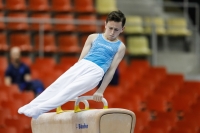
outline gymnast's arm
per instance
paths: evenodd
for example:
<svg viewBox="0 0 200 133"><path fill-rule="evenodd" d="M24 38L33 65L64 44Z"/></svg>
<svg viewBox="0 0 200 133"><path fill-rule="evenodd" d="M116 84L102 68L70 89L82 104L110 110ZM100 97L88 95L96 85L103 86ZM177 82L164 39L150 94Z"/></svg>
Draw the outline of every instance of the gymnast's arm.
<svg viewBox="0 0 200 133"><path fill-rule="evenodd" d="M89 51L92 45L93 40L97 37L97 34L93 34L89 35L85 43L80 56L78 61L79 61L84 58Z"/></svg>
<svg viewBox="0 0 200 133"><path fill-rule="evenodd" d="M101 85L95 93L94 92L93 98L94 100L99 102L100 101L102 100L103 94L106 88L112 79L116 69L118 65L124 56L126 47L125 46L122 42L122 46L121 44L119 50L116 54L109 69L108 70L105 75Z"/></svg>

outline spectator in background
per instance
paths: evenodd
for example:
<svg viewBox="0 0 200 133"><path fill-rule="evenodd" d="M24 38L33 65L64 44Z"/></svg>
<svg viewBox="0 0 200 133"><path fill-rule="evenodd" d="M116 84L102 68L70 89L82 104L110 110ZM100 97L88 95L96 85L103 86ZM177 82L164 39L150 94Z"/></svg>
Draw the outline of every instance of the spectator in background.
<svg viewBox="0 0 200 133"><path fill-rule="evenodd" d="M35 95L36 96L40 94L44 89L44 87L42 83L38 80L33 80L31 79L31 75L30 68L20 60L21 52L19 48L17 47L13 47L10 52L10 56L9 65L5 73L5 85L17 84L19 87L20 91L33 91Z"/></svg>

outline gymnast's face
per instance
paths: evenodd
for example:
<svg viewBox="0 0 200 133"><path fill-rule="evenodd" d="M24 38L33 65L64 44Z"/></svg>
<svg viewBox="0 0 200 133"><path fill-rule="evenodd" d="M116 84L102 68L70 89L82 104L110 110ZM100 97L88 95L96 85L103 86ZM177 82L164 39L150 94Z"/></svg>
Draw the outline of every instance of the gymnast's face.
<svg viewBox="0 0 200 133"><path fill-rule="evenodd" d="M105 21L105 30L104 35L107 40L112 41L116 41L116 40L120 33L122 33L124 29L124 27L122 27L122 22L109 21L106 23Z"/></svg>

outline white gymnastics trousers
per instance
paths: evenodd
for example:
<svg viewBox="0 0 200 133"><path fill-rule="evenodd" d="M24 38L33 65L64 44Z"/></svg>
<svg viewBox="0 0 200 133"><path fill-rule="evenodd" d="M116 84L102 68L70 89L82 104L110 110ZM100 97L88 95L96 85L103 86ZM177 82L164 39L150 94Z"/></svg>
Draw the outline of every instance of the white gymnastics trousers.
<svg viewBox="0 0 200 133"><path fill-rule="evenodd" d="M89 91L96 87L102 78L104 74L104 73L103 69L94 63L90 61L83 59L81 60L75 64L63 74L37 97L28 104L20 108L18 111L21 115L22 113L30 117L36 118L41 114L45 112L47 112L58 107L71 100ZM48 68L48 63L47 66Z"/></svg>

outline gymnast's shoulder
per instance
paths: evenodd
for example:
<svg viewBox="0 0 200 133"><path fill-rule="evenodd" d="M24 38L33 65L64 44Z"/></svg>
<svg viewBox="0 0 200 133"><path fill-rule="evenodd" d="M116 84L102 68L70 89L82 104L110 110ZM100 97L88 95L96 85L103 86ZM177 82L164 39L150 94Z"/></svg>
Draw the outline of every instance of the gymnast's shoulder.
<svg viewBox="0 0 200 133"><path fill-rule="evenodd" d="M120 39L121 43L119 49L120 50L124 51L125 49L126 51L126 46Z"/></svg>
<svg viewBox="0 0 200 133"><path fill-rule="evenodd" d="M86 38L92 41L96 39L98 35L99 34L96 33L88 35L88 38Z"/></svg>

